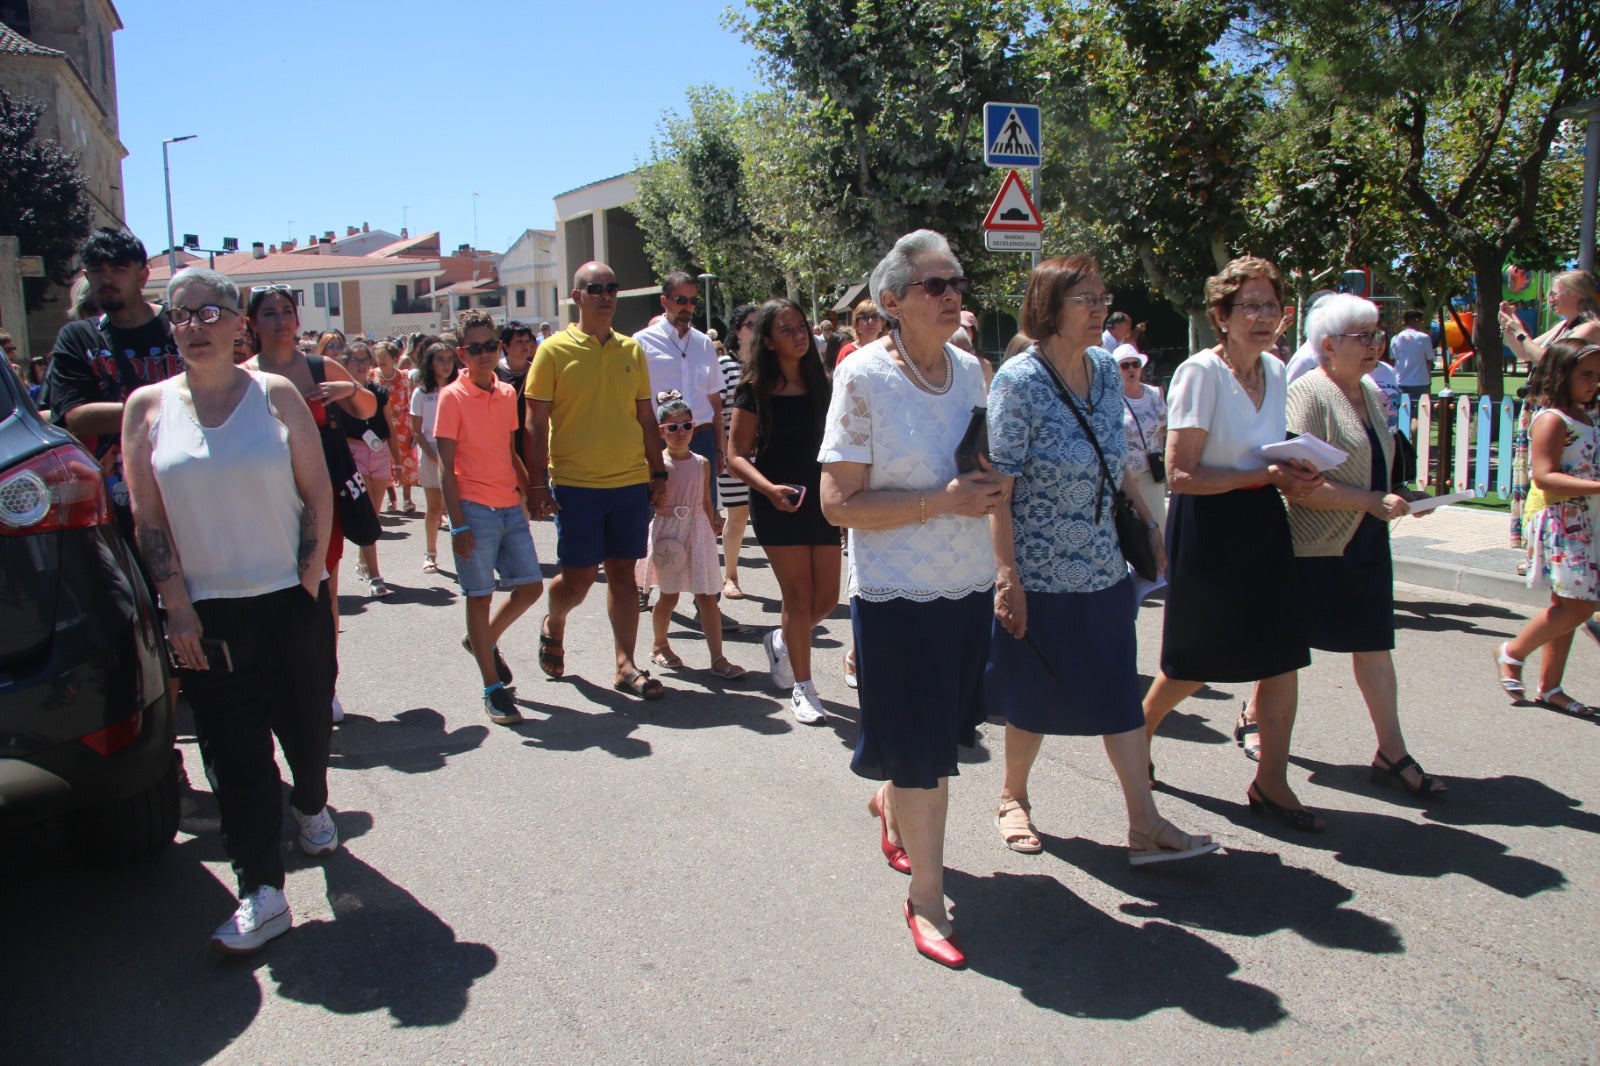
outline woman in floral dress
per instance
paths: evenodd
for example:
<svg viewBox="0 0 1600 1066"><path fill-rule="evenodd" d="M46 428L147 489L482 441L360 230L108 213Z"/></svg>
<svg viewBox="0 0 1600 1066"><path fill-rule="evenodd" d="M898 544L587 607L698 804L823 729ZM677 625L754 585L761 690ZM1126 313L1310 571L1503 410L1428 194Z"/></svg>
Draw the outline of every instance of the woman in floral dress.
<svg viewBox="0 0 1600 1066"><path fill-rule="evenodd" d="M404 509L407 514L414 514L417 509L412 499L412 490L418 483L418 458L412 437L409 412L413 384L409 375L397 367L398 347L391 342L382 342L372 347L375 364L372 380L388 390L388 400L384 413L389 424L399 458L394 462L394 485L399 487L403 495Z"/></svg>

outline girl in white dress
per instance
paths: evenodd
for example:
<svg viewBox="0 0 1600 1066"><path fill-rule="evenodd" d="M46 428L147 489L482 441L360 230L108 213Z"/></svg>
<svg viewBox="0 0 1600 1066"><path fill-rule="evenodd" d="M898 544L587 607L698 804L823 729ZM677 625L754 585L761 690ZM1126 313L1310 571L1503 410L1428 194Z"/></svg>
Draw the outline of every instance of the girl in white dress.
<svg viewBox="0 0 1600 1066"><path fill-rule="evenodd" d="M1577 338L1553 341L1547 349L1549 393L1545 406L1532 423L1530 445L1531 488L1528 495L1526 536L1531 548L1528 587L1551 589L1551 605L1533 617L1520 633L1498 650L1497 659L1502 687L1515 701L1523 698L1522 665L1531 652L1545 646L1535 702L1572 715L1588 717L1596 710L1565 694L1561 685L1574 631L1600 607L1600 558L1595 545L1595 496L1600 494L1600 435L1589 412L1600 390L1600 346Z"/></svg>

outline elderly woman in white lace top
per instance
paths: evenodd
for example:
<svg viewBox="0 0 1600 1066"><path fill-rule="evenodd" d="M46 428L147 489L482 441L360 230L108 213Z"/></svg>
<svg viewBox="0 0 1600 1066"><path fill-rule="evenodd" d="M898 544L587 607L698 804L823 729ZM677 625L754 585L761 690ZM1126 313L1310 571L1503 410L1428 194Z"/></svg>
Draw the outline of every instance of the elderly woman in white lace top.
<svg viewBox="0 0 1600 1066"><path fill-rule="evenodd" d="M943 849L949 777L957 773L957 748L975 743L977 724L984 719L982 687L991 623L994 558L986 518L1002 501L999 477L987 469L958 476L954 456L974 407L984 406L984 382L977 359L945 343L958 325L962 294L970 286L944 237L927 229L903 236L871 275L871 296L894 326L889 335L856 351L836 372L820 456L822 509L828 520L850 530L849 591L858 661L861 726L851 768L862 777L885 782L868 805L880 821L882 850L893 868L913 875L904 914L919 953L950 967L966 964L948 920L943 891Z"/></svg>

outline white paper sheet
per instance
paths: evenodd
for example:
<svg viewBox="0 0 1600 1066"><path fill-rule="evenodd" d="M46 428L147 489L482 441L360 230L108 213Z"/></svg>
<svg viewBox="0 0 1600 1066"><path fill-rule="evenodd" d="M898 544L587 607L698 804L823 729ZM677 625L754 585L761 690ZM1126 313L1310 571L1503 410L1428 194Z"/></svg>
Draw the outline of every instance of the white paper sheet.
<svg viewBox="0 0 1600 1066"><path fill-rule="evenodd" d="M1409 503L1409 515L1418 515L1444 505L1461 502L1475 498L1475 493L1471 491L1464 491L1414 500Z"/></svg>
<svg viewBox="0 0 1600 1066"><path fill-rule="evenodd" d="M1256 449L1256 454L1268 462L1278 462L1290 460L1308 461L1318 473L1335 468L1347 460L1350 454L1310 434L1302 434L1286 441L1265 445Z"/></svg>

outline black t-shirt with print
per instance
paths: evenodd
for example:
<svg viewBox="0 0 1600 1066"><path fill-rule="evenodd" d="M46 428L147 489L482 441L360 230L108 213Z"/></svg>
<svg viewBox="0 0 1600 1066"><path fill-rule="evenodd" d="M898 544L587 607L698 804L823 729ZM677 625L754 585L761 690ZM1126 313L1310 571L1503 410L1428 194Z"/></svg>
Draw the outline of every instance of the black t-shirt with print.
<svg viewBox="0 0 1600 1066"><path fill-rule="evenodd" d="M100 402L125 402L134 389L179 374L184 368L174 340L171 325L164 310L148 322L131 330L113 327L106 318L70 322L58 333L43 393L56 424L65 425L65 414L84 404ZM120 442L112 435L83 440L103 460Z"/></svg>

